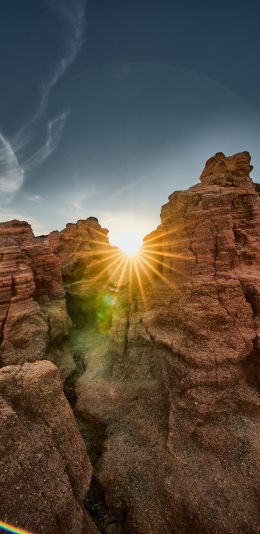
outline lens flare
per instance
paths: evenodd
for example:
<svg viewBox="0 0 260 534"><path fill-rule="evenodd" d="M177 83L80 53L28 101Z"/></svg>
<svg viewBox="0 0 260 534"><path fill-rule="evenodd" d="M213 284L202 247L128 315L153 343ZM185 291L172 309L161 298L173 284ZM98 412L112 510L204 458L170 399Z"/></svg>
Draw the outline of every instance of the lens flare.
<svg viewBox="0 0 260 534"><path fill-rule="evenodd" d="M134 242L128 241L130 242L126 242L120 245L120 249L124 255L130 258L137 256L140 250L141 246L138 242L132 241Z"/></svg>
<svg viewBox="0 0 260 534"><path fill-rule="evenodd" d="M3 532L8 532L14 534L32 534L32 533L14 526L1 521L0 522L0 531Z"/></svg>
<svg viewBox="0 0 260 534"><path fill-rule="evenodd" d="M132 257L136 256L141 248L142 244L142 242L140 238L136 235L135 234L130 232L126 232L125 234L118 235L115 245L128 257Z"/></svg>
<svg viewBox="0 0 260 534"><path fill-rule="evenodd" d="M84 294L103 280L102 299L98 304L98 320L101 331L106 331L110 328L113 311L120 301L121 291L128 291L130 301L134 295L139 294L145 308L152 288L163 285L171 288L175 287L177 279L186 277L192 261L194 261L194 255L187 253L180 252L180 246L181 240L177 238L177 232L183 230L177 227L173 230L158 229L145 238L142 245L138 237L126 231L121 240L111 246L104 239L104 235L97 230L89 242L90 248L86 248L83 258L81 253L81 263L85 261L87 267L86 272L87 276L73 284L73 291Z"/></svg>

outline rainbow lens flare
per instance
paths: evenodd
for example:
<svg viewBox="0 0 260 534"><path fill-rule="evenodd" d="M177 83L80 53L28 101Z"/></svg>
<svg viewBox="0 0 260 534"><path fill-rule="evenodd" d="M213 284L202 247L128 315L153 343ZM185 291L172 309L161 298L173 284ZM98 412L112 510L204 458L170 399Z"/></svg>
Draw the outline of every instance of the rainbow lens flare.
<svg viewBox="0 0 260 534"><path fill-rule="evenodd" d="M33 534L27 531L16 527L9 524L5 523L1 521L0 522L0 531L8 532L14 534Z"/></svg>

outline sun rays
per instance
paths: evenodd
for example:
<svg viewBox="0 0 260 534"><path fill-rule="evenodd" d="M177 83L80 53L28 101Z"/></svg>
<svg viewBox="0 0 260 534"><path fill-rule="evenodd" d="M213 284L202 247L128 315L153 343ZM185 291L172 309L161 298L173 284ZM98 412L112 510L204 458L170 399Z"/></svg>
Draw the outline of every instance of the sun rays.
<svg viewBox="0 0 260 534"><path fill-rule="evenodd" d="M138 295L146 309L149 295L153 295L156 288L166 287L172 290L176 287L176 281L186 276L191 261L194 257L189 250L185 251L182 229L180 227L172 228L168 231L160 227L144 239L142 247L132 245L136 243L133 238L131 244L128 248L127 243L123 250L109 245L107 238L103 233L93 228L91 237L86 235L86 242L79 250L77 254L80 262L83 266L82 277L72 285L76 291L83 292L93 286L93 289L103 287L105 291L109 289L115 296L125 291L130 300Z"/></svg>

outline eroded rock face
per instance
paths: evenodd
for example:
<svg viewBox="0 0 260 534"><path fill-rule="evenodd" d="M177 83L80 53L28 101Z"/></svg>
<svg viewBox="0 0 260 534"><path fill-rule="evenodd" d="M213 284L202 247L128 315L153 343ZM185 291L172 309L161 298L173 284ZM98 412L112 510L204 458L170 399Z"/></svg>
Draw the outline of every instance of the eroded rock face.
<svg viewBox="0 0 260 534"><path fill-rule="evenodd" d="M27 361L34 361L45 357L49 343L68 335L70 322L66 309L60 266L57 257L45 243L35 238L30 227L27 223L19 221L12 221L8 223L0 223L0 316L1 346L1 359L2 365L18 364Z"/></svg>
<svg viewBox="0 0 260 534"><path fill-rule="evenodd" d="M201 184L170 196L168 204L162 208L161 225L145 242L146 251L160 251L162 261L161 274L168 282L168 297L163 288L164 280L159 278L162 289L157 292L148 304L148 309L141 317L146 331L157 346L165 347L165 356L162 356L163 384L168 392L169 406L169 424L167 444L171 464L167 493L174 495L177 518L183 508L190 513L198 532L259 532L258 500L260 447L259 442L259 356L260 284L260 200L249 177L250 161L248 153L227 158L218 154L207 163L201 177Z"/></svg>
<svg viewBox="0 0 260 534"><path fill-rule="evenodd" d="M119 254L118 248L110 246L108 239L108 230L102 228L98 221L95 217L90 217L85 220L80 220L75 224L67 224L65 229L60 232L53 232L44 239L58 258L60 262L64 286L66 293L68 311L75 324L89 324L94 322L97 314L98 303L107 290L112 275L113 277L113 266Z"/></svg>
<svg viewBox="0 0 260 534"><path fill-rule="evenodd" d="M53 262L60 261L67 295L67 305L74 323L68 349L56 346L56 359L94 469L88 504L90 511L100 510L95 518L98 532L118 534L145 534L172 533L259 534L260 398L259 394L260 318L260 205L259 188L250 178L250 154L244 152L228 157L219 152L207 162L199 184L184 192L175 192L162 209L160 226L146 238L138 263L124 270L124 261L107 241L107 234L93 217L68 226L65 230L37 240L38 245L46 248ZM43 297L49 290L38 295L43 283L35 280L36 253L34 265L24 243L31 242L28 226L16 230L16 245L23 254L23 265L17 270L17 249L7 256L10 266L16 261L11 287L6 268L3 285L2 311L7 301L15 308L11 315L27 325L29 338L32 324L41 345L41 334L44 339L42 318L46 329L46 313L50 316L49 303ZM3 368L5 386L3 396L8 413L14 411L23 423L28 418L30 432L38 432L38 419L30 403L35 394L26 380L34 382L32 370L45 365L54 372L50 363L39 362L21 367ZM71 533L80 532L82 494L76 488L73 495L79 507L69 501ZM44 378L45 370L41 367L39 382L49 391L46 403L62 394ZM10 326L3 311L4 331L16 332L16 344L20 347L24 330ZM55 407L48 416L56 419L52 431L55 441L60 419ZM63 323L55 306L52 324L61 331ZM26 302L27 318L23 318L19 302ZM47 416L42 406L39 419L44 423ZM48 506L49 515L56 526L53 509ZM50 488L62 494L63 484ZM64 465L63 451L57 461L57 465ZM20 300L12 293L19 287ZM40 309L39 318L34 309L35 303ZM46 271L46 285L48 280L49 266ZM94 526L86 526L89 533ZM43 443L48 452L49 443Z"/></svg>
<svg viewBox="0 0 260 534"><path fill-rule="evenodd" d="M187 407L191 403L193 416L196 411L209 416L212 408L215 415L218 408L224 411L236 406L236 402L246 402L247 395L252 396L252 390L248 388L243 363L247 366L259 344L260 292L260 201L251 181L246 188L247 175L240 175L241 183L239 187L238 177L241 172L240 154L227 159L227 175L230 167L237 180L234 186L218 186L218 175L213 176L213 185L204 185L205 170L202 174L202 184L194 187L185 192L175 193L169 197L169 203L162 208L162 225L145 241L147 251L161 249L163 258L162 273L171 287L168 300L156 309L145 314L144 322L149 333L156 342L167 346L190 371L186 376L190 375L190 381L187 385ZM226 398L233 391L234 399L224 400L223 395L219 398L222 380ZM201 377L202 397L199 398L200 384ZM225 175L223 172L219 178L220 184ZM165 303L169 312L165 314ZM186 400L182 394L182 404ZM192 402L192 390L195 396Z"/></svg>
<svg viewBox="0 0 260 534"><path fill-rule="evenodd" d="M209 160L201 176L201 183L184 192L174 193L162 209L160 226L144 240L143 263L147 274L140 272L143 292L139 291L137 282L130 298L128 288L119 289L114 306L109 349L105 354L98 352L95 344L88 348L86 370L76 384L77 400L76 411L81 421L93 426L92 439L86 438L90 454L97 460L92 449L93 440L98 445L99 454L94 473L105 490L107 504L117 532L156 533L214 532L218 533L259 532L260 397L259 389L260 253L260 198L249 176L251 168L248 152L229 157L219 154ZM93 372L93 361L98 365Z"/></svg>
<svg viewBox="0 0 260 534"><path fill-rule="evenodd" d="M0 516L2 520L35 533L46 532L53 534L64 533L95 533L96 529L82 504L88 490L92 471L85 447L78 430L70 407L64 395L58 369L51 363L43 360L48 357L60 365L62 378L73 372L75 365L68 346L63 345L63 340L68 336L71 322L67 312L59 259L42 238L35 238L29 225L24 222L13 221L0 224L0 319L1 341L0 398L0 437L1 447L0 491L1 495ZM61 351L64 357L60 362Z"/></svg>
<svg viewBox="0 0 260 534"><path fill-rule="evenodd" d="M1 520L36 533L63 534L71 534L92 532L91 527L86 530L86 519L83 507L83 500L88 490L92 472L85 450L85 446L76 426L72 411L64 396L58 370L54 365L46 361L26 363L22 366L8 366L0 369L0 401L1 405L0 420L1 433L0 448L0 490L1 494L0 505L0 514Z"/></svg>
<svg viewBox="0 0 260 534"><path fill-rule="evenodd" d="M98 253L111 248L108 241L108 230L102 228L95 217L90 217L85 220L79 220L76 224L68 223L65 229L60 232L56 231L51 233L47 237L46 241L58 256L60 260L65 283L71 284L76 281L87 282L93 276L93 272L90 268Z"/></svg>
<svg viewBox="0 0 260 534"><path fill-rule="evenodd" d="M252 185L250 174L254 167L250 164L251 158L249 153L245 151L228 157L222 152L218 153L207 161L204 169L200 177L202 183L208 185L213 185L228 186L228 185L241 187L244 186L246 187Z"/></svg>

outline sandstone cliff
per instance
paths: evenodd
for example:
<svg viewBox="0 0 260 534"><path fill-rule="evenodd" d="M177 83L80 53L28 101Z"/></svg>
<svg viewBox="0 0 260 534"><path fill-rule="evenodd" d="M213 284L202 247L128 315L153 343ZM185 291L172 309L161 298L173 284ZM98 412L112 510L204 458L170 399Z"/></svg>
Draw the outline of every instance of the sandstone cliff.
<svg viewBox="0 0 260 534"><path fill-rule="evenodd" d="M116 532L156 533L161 532L214 532L218 533L259 532L259 399L260 235L260 199L250 177L250 156L246 152L230 157L220 153L208 161L201 177L201 183L184 192L174 193L162 209L160 226L145 239L136 275L132 277L132 293L124 283L113 299L111 323L107 344L101 343L98 325L90 341L86 335L89 331L87 314L84 340L81 346L83 364L81 371L82 376L75 381L76 397L75 413L86 440L90 456L95 466L95 478L105 493L105 502Z"/></svg>
<svg viewBox="0 0 260 534"><path fill-rule="evenodd" d="M74 426L75 443L71 444L69 435L74 424L71 412L58 386L55 366L45 361L1 368L6 386L0 390L10 418L14 410L21 437L25 423L34 432L40 432L38 421L45 426L46 411L35 402L33 375L37 374L42 394L47 387L46 399L50 420L46 427L53 428L51 440L68 443L70 460L62 447L54 461L58 471L66 461L85 491L75 488L75 476L55 485L47 467L47 476L50 481L45 514L40 515L42 521L53 520L51 533L65 532L63 520L65 501L71 534L84 525L89 533L96 529L82 512L83 498L88 494L85 505L95 521L98 532L118 534L128 533L145 534L172 533L259 534L260 440L260 383L260 205L259 188L250 178L251 167L249 154L245 152L229 157L219 152L205 164L200 183L183 192L174 193L162 209L160 226L144 239L142 251L136 260L128 261L108 242L107 233L93 217L35 241L27 224L19 223L3 226L2 327L4 333L2 364L37 360L47 353L59 367L64 384L64 390L72 406L93 467L93 475L90 483L90 469L78 432ZM66 344L58 344L67 329L59 313L52 322L45 319L58 302L65 303L61 277L65 288L67 308L73 324ZM36 357L30 357L33 336L25 351L20 348L19 317L22 331L35 332L40 348ZM58 495L62 488L58 520L54 518L50 494ZM63 416L59 407L52 412L55 397L63 407L65 431L57 439L57 428L63 426ZM44 277L38 251L41 247L49 261ZM12 306L20 300L28 315L13 314ZM18 509L5 498L4 511L9 516ZM54 343L50 344L50 325L55 333L57 322L59 326ZM9 227L16 236L10 250ZM9 317L17 317L12 328L7 327ZM36 480L42 468L36 457ZM6 476L13 477L8 459ZM29 467L25 475L35 483ZM74 500L68 497L69 487L73 488ZM21 502L27 502L27 494L22 492ZM13 432L7 428L7 441ZM41 445L48 450L51 442ZM18 389L19 403L13 388ZM34 525L39 532L40 521ZM31 312L32 303L38 310Z"/></svg>
<svg viewBox="0 0 260 534"><path fill-rule="evenodd" d="M66 354L63 343L68 336L71 322L67 312L59 260L43 240L35 238L29 225L24 222L13 221L0 224L0 326L1 338L0 359L1 363L0 376L0 432L1 436L0 473L0 519L36 533L45 532L49 534L95 532L95 527L84 510L83 501L88 491L92 471L83 441L76 426L73 414L63 392L58 370L52 363L43 360L47 358L54 360L61 348L64 361Z"/></svg>
<svg viewBox="0 0 260 534"><path fill-rule="evenodd" d="M72 412L63 394L62 387L58 374L58 369L49 362L26 363L22 366L7 366L0 369L1 433L0 477L1 497L0 508L1 520L27 528L36 533L82 533L86 521L82 505L83 500L88 490L92 470L85 451L84 443L77 430Z"/></svg>
<svg viewBox="0 0 260 534"><path fill-rule="evenodd" d="M28 223L17 221L12 221L8 223L0 223L0 314L1 350L1 360L3 365L15 364L42 359L48 350L48 345L55 340L60 341L62 337L68 335L70 322L67 314L59 262L49 247L35 238Z"/></svg>

